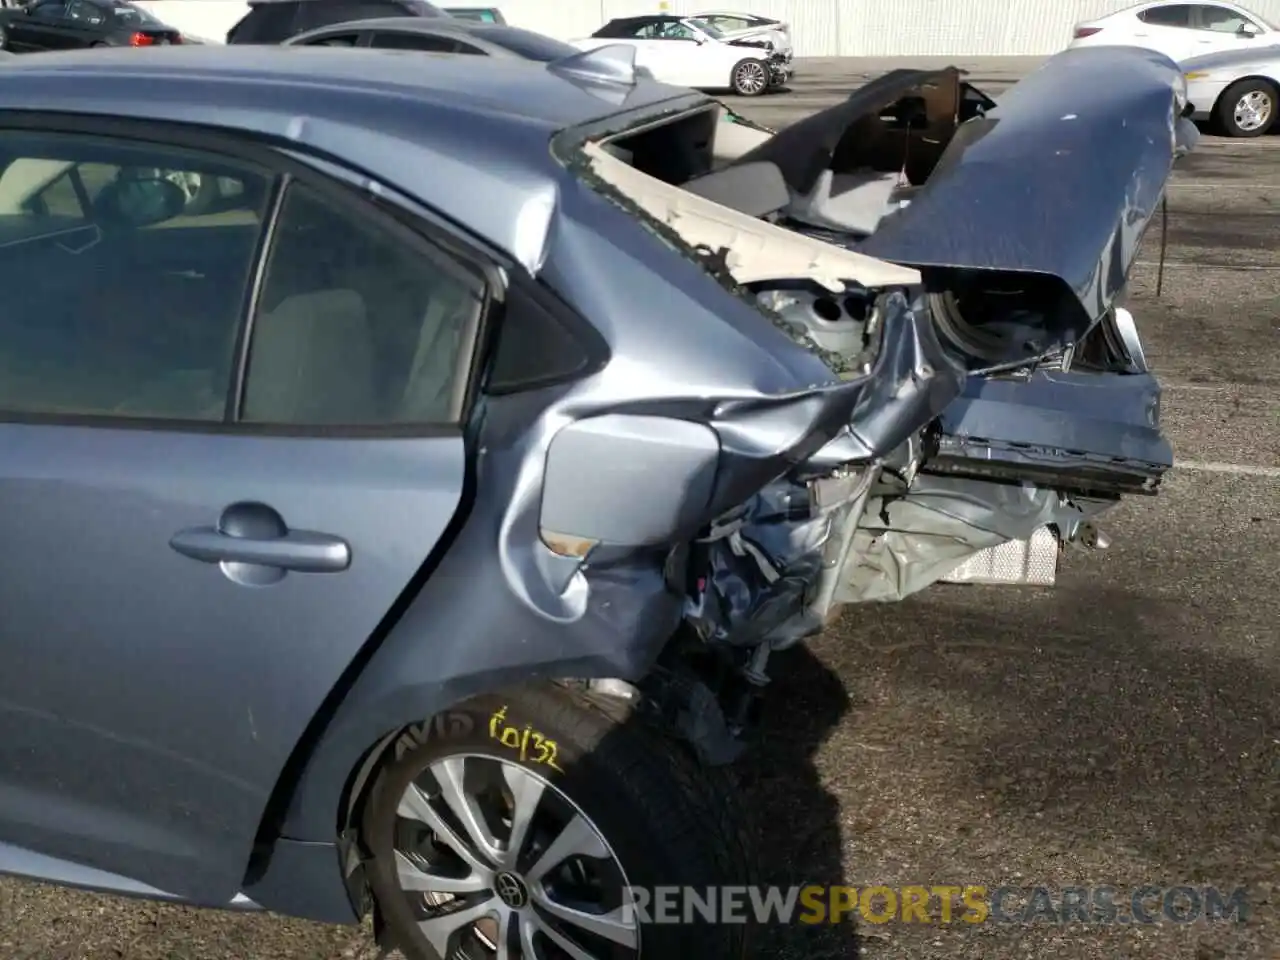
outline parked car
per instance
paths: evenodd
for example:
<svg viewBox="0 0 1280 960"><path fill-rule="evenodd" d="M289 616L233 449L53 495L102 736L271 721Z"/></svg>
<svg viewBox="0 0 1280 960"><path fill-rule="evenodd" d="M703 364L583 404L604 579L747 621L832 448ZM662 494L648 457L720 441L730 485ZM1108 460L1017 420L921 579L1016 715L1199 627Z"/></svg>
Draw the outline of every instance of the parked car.
<svg viewBox="0 0 1280 960"><path fill-rule="evenodd" d="M692 19L704 23L708 23L728 39L742 39L750 37L760 37L768 40L776 52L792 55L793 51L789 24L772 18L740 12L708 11L690 15Z"/></svg>
<svg viewBox="0 0 1280 960"><path fill-rule="evenodd" d="M333 24L365 19L396 17L447 18L448 14L424 0L250 0L248 12L226 35L226 44L279 44L296 34Z"/></svg>
<svg viewBox="0 0 1280 960"><path fill-rule="evenodd" d="M589 37L570 41L578 48L588 50L614 44L625 44L634 48L636 64L646 69L661 82L707 90L728 89L741 96L757 96L786 83L792 74L790 55L773 51L766 39L750 37L736 39L726 38L711 24L670 15L645 15L612 19Z"/></svg>
<svg viewBox="0 0 1280 960"><path fill-rule="evenodd" d="M750 882L738 797L722 767L743 751L773 652L813 636L842 604L898 599L926 588L969 555L1048 524L1067 545L1126 494L1152 494L1173 462L1132 316L1116 306L1177 157L1194 142L1176 67L1160 55L1131 48L1064 52L1007 92L987 116L948 71L894 70L778 135L723 120L716 100L640 77L629 49L594 50L543 66L495 56L402 57L372 50L194 47L13 57L0 90L0 275L9 294L0 317L0 528L5 629L0 636L0 871L96 889L351 923L372 903L378 933L410 958L544 956L741 958L743 924L651 924L625 909L627 890ZM884 175L940 134L949 144L907 170L912 192L868 232L843 201ZM195 212L174 180L155 171L185 171L220 186Z"/></svg>
<svg viewBox="0 0 1280 960"><path fill-rule="evenodd" d="M1076 24L1070 46L1131 45L1157 50L1177 61L1209 53L1263 46L1280 41L1275 27L1259 15L1233 3L1213 2L1190 3L1159 0L1137 4L1108 15Z"/></svg>
<svg viewBox="0 0 1280 960"><path fill-rule="evenodd" d="M503 25L507 22L498 8L492 7L450 7L444 9L450 16L462 19Z"/></svg>
<svg viewBox="0 0 1280 960"><path fill-rule="evenodd" d="M1210 122L1221 132L1233 137L1256 137L1265 134L1275 123L1280 102L1280 44L1265 47L1215 53L1189 59L1182 62L1193 119Z"/></svg>
<svg viewBox="0 0 1280 960"><path fill-rule="evenodd" d="M142 8L124 0L36 0L28 6L0 9L0 49L23 52L114 46L145 46L179 44L184 40L180 31L164 23Z"/></svg>
<svg viewBox="0 0 1280 960"><path fill-rule="evenodd" d="M575 55L578 49L568 44L534 32L510 26L446 18L401 17L375 20L364 20L328 26L297 35L284 42L288 46L355 46L503 57L549 62Z"/></svg>

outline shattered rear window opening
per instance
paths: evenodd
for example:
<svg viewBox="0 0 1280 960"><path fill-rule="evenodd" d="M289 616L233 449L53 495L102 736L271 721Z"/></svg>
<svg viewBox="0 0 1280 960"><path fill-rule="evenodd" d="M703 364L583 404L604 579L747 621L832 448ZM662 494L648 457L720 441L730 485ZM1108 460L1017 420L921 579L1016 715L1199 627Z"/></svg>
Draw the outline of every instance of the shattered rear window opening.
<svg viewBox="0 0 1280 960"><path fill-rule="evenodd" d="M790 278L780 275L746 283L734 275L732 246L690 242L678 229L646 209L643 204L597 169L606 156L613 160L609 146L652 130L679 126L681 122L709 116L718 127L718 105L713 101L692 109L674 110L659 116L650 115L636 122L575 139L557 152L560 161L584 183L638 220L652 234L698 266L728 292L764 316L790 340L818 357L838 379L855 379L870 374L883 340L883 323L866 323L864 348L851 354L823 347L802 324L788 319L762 300L756 288L774 282L783 287ZM749 218L754 226L776 233L778 242L789 247L818 245L830 251L836 261L857 256L859 263L889 271L895 281L862 288L875 295L872 311L879 318L885 314L883 299L919 281L916 271L872 259L814 238L800 236L762 219ZM838 278L811 266L809 274L799 273L793 280L806 282L842 298L861 286L856 265L841 271ZM680 182L673 183L620 159L618 163L661 189L683 193L691 202L711 202L682 191ZM730 208L716 205L726 220L745 216Z"/></svg>

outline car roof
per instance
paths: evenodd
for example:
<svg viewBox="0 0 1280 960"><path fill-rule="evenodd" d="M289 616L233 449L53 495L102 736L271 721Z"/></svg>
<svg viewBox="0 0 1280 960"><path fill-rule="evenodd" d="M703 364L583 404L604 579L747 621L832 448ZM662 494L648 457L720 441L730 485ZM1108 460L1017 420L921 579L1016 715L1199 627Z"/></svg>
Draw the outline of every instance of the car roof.
<svg viewBox="0 0 1280 960"><path fill-rule="evenodd" d="M530 41L544 41L544 46L562 48L562 55L569 56L579 51L570 45L526 29L510 25L449 18L426 18L406 16L345 21L311 29L288 38L283 44L290 46L305 44L328 37L357 32L372 32L421 35L474 41L494 55L522 56L516 51L528 47ZM554 54L553 50L537 60L549 59Z"/></svg>
<svg viewBox="0 0 1280 960"><path fill-rule="evenodd" d="M675 20L688 19L684 15L675 13L666 13L662 14L653 14L619 17L609 20L606 25L617 24L659 22L669 20Z"/></svg>
<svg viewBox="0 0 1280 960"><path fill-rule="evenodd" d="M207 103L208 121L219 124L227 115L221 106L241 100L245 84L262 84L272 95L243 96L265 117L280 114L362 125L358 109L344 109L344 100L413 102L422 112L444 107L453 113L511 117L557 130L603 118L618 111L617 97L597 95L587 83L573 81L546 69L546 65L519 61L505 62L424 52L352 48L214 45L210 44L135 49L115 48L49 52L37 57L15 57L5 63L5 83L0 85L0 109L30 109L43 99L50 109L161 119L169 99L183 100L183 114L198 120ZM641 78L629 91L627 105L641 105L679 96L689 91ZM175 93L173 97L155 98L156 83ZM316 96L323 90L345 94L346 98ZM222 101L209 99L218 90L226 94ZM354 21L364 28L377 20Z"/></svg>
<svg viewBox="0 0 1280 960"><path fill-rule="evenodd" d="M534 33L528 30L507 24L490 23L452 18L429 18L406 16L364 19L344 21L315 28L289 38L290 42L301 37L317 36L328 33L373 30L406 33L451 33L499 37L506 35L511 36Z"/></svg>
<svg viewBox="0 0 1280 960"><path fill-rule="evenodd" d="M255 135L307 152L338 158L350 167L422 201L519 259L529 232L519 226L530 198L550 198L567 175L548 149L556 132L604 120L621 112L677 109L713 102L705 96L640 77L630 86L605 85L551 70L547 64L520 59L324 46L195 45L147 48L101 48L0 59L0 110L160 121Z"/></svg>

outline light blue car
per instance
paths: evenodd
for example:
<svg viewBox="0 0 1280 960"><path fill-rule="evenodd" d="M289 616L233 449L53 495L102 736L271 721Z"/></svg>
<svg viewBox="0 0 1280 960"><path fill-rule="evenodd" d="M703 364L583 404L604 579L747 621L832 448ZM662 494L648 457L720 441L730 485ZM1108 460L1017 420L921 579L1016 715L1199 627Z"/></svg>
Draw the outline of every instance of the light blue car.
<svg viewBox="0 0 1280 960"><path fill-rule="evenodd" d="M633 909L632 892L752 883L750 839L737 816L748 801L725 768L745 750L774 652L813 637L842 606L896 600L929 587L969 556L1049 526L1061 543L1088 541L1092 521L1128 494L1152 494L1173 462L1132 316L1115 306L1176 159L1194 141L1171 60L1129 48L1065 52L963 124L936 92L956 71L893 71L780 133L724 121L716 100L638 76L632 53L608 48L542 63L512 57L400 55L383 49L214 46L58 53L5 59L0 87L0 651L0 872L117 893L351 923L373 909L379 936L411 958L727 959L748 956L745 924L653 923ZM908 197L881 198L906 170Z"/></svg>

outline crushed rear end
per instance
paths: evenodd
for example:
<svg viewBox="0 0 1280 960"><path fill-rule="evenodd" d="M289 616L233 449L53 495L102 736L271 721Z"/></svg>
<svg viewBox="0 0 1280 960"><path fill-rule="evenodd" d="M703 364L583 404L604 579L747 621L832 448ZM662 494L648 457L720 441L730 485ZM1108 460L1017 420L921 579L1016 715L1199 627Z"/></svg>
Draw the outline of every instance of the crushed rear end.
<svg viewBox="0 0 1280 960"><path fill-rule="evenodd" d="M683 515L677 579L686 591L684 621L699 643L731 652L745 677L761 677L768 653L814 634L845 603L899 600L944 578L968 557L1048 528L1061 545L1100 542L1093 521L1127 494L1154 494L1173 457L1159 429L1160 388L1145 364L1134 319L1120 304L1141 240L1158 209L1175 160L1195 145L1180 74L1172 61L1136 48L1096 48L1060 53L994 104L954 71L896 71L853 93L848 101L779 133L722 121L715 104L563 138L556 150L577 175L718 281L732 300L766 316L787 341L821 360L826 373L785 391L754 389L640 407L688 426L687 464L671 474L682 495L634 492ZM557 550L586 554L599 536L564 537ZM570 502L546 495L567 526L583 525Z"/></svg>

